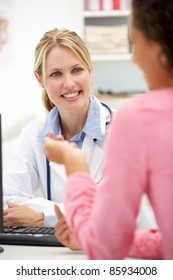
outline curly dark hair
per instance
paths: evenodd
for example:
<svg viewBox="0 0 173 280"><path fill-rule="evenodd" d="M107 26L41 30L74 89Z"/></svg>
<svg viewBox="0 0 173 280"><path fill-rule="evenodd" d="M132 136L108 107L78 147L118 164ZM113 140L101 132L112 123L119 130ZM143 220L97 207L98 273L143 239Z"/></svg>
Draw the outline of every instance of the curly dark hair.
<svg viewBox="0 0 173 280"><path fill-rule="evenodd" d="M167 58L169 70L173 73L173 0L132 0L132 21L135 27L142 31L144 35L148 40L157 42L161 47L163 53Z"/></svg>

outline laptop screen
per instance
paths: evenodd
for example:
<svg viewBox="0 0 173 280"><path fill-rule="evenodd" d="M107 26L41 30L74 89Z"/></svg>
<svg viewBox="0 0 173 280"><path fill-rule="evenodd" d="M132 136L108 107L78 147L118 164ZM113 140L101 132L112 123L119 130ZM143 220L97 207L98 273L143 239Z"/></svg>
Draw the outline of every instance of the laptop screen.
<svg viewBox="0 0 173 280"><path fill-rule="evenodd" d="M3 193L2 188L3 190L2 183L2 134L1 119L1 114L0 116L0 232L3 232Z"/></svg>

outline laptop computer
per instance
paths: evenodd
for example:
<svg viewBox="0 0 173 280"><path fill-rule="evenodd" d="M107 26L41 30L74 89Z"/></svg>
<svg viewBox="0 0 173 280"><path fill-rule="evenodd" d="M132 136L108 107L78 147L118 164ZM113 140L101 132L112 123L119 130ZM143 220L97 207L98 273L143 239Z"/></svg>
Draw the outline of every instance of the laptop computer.
<svg viewBox="0 0 173 280"><path fill-rule="evenodd" d="M39 246L54 246L63 247L63 246L57 239L54 235L54 228L43 227L43 228L21 227L15 227L9 228L3 227L3 183L2 176L3 178L2 172L3 174L2 161L2 135L1 118L1 114L0 117L0 244L22 245Z"/></svg>

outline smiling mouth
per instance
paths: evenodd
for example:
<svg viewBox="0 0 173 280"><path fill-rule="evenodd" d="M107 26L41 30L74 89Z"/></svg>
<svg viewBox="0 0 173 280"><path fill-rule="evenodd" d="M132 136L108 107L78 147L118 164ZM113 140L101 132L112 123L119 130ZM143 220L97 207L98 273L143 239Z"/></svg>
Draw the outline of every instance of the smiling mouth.
<svg viewBox="0 0 173 280"><path fill-rule="evenodd" d="M81 92L82 91L78 91L78 92L66 94L62 95L62 97L66 99L70 99L75 97L78 96Z"/></svg>

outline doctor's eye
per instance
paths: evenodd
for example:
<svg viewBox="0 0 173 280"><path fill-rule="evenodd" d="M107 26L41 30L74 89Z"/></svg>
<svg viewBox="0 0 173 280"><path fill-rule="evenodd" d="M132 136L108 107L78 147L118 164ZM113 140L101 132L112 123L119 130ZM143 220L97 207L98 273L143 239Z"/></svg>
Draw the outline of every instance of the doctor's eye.
<svg viewBox="0 0 173 280"><path fill-rule="evenodd" d="M52 73L51 72L50 77L57 77L62 75L63 74L59 71L57 71Z"/></svg>
<svg viewBox="0 0 173 280"><path fill-rule="evenodd" d="M83 71L83 68L81 67L76 67L72 69L72 73L79 73Z"/></svg>

